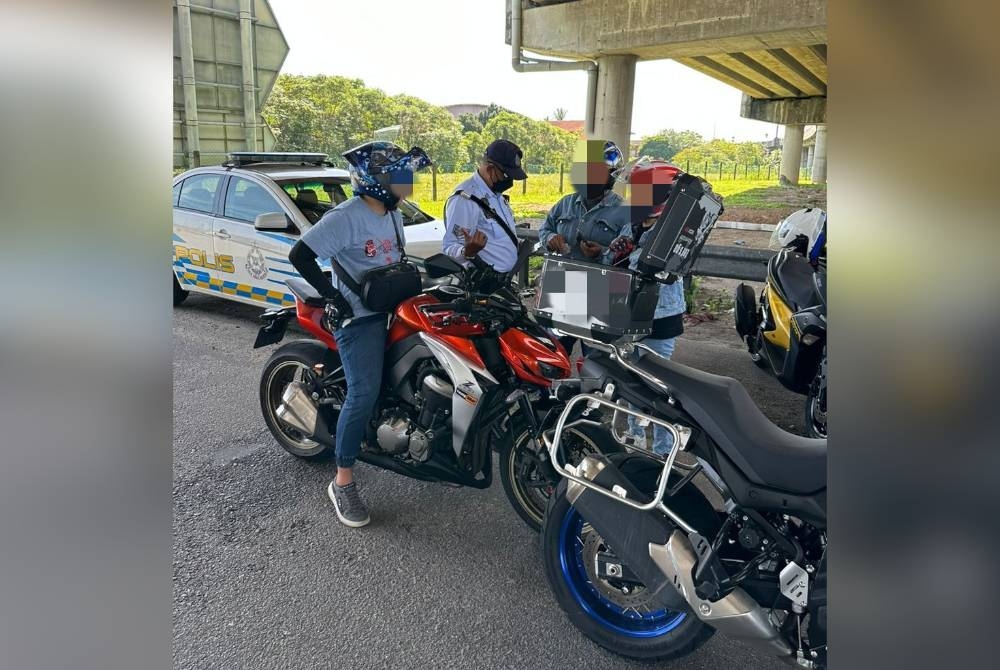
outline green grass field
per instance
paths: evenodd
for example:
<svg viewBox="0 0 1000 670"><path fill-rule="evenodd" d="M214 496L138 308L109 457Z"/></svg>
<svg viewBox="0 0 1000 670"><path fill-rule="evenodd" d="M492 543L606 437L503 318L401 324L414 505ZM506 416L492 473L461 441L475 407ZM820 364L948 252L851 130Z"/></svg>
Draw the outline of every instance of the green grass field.
<svg viewBox="0 0 1000 670"><path fill-rule="evenodd" d="M556 202L572 189L567 175L564 176L563 191L559 192L559 174L529 175L525 187L518 181L508 192L512 208L517 219L543 217ZM776 180L731 178L720 180L709 180L717 193L723 196L727 205L732 206L767 208L784 206L786 188L778 186ZM422 174L415 188L413 199L423 209L436 218L442 217L445 200L457 184L468 177L468 173L442 173L437 175L437 200L432 199L432 179L430 174ZM804 180L803 185L810 184Z"/></svg>

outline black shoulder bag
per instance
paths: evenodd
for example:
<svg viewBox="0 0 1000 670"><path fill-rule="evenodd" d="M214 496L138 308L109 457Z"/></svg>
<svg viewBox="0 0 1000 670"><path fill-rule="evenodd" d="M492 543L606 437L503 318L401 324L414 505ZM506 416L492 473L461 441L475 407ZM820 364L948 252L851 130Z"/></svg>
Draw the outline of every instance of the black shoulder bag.
<svg viewBox="0 0 1000 670"><path fill-rule="evenodd" d="M422 293L422 284L419 270L416 265L406 259L401 237L397 228L395 216L391 215L393 219L393 227L396 237L400 258L399 262L367 270L362 275L359 282L354 280L336 259L331 259L332 266L339 279L353 292L359 297L364 307L375 313L392 312L402 301Z"/></svg>

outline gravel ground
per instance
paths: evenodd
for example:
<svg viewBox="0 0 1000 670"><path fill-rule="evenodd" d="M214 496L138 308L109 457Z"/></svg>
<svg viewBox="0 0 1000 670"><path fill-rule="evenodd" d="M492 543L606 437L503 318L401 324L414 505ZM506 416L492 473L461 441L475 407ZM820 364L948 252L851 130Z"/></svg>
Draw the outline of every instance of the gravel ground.
<svg viewBox="0 0 1000 670"><path fill-rule="evenodd" d="M251 349L260 309L196 295L174 311L174 651L176 668L387 668L649 668L609 654L585 639L567 622L551 596L540 568L537 538L511 510L498 483L484 492L418 482L360 464L357 477L373 515L372 525L357 531L339 525L324 491L334 466L301 462L277 447L261 419L257 398L258 375L272 349ZM726 318L691 327L677 348L677 361L741 379L770 418L800 431L802 399L788 393L751 363ZM669 665L673 668L776 669L784 666L718 634L697 653Z"/></svg>

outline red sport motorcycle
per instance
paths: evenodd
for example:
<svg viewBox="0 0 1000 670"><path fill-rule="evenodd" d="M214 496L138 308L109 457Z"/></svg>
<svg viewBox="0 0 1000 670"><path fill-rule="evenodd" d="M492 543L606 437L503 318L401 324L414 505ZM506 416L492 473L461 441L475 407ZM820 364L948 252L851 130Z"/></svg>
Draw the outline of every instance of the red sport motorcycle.
<svg viewBox="0 0 1000 670"><path fill-rule="evenodd" d="M454 282L426 287L424 292L401 303L391 315L385 356L382 390L358 458L364 462L420 480L483 488L492 484L492 450L498 451L501 480L507 497L523 520L536 531L540 528L549 496L560 481L539 438L557 418L563 401L574 394L580 381L572 379L568 353L526 310L510 282L482 262L468 271L441 253L424 261L429 278ZM272 354L262 373L259 390L262 413L270 432L287 452L304 459L327 457L334 452L337 418L348 391L331 325L325 318L325 300L303 279L291 279L286 283L296 299L295 307L266 311L254 348L281 342L291 318L317 339L300 339L285 343ZM586 425L573 430L563 442L565 458L577 463L585 454L619 450L605 432Z"/></svg>

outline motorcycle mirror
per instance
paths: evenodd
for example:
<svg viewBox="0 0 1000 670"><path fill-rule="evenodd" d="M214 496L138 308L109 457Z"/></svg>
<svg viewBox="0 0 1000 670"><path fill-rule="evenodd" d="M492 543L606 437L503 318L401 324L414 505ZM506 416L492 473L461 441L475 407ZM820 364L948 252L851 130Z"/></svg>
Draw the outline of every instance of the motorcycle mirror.
<svg viewBox="0 0 1000 670"><path fill-rule="evenodd" d="M440 253L428 257L424 262L424 266L426 273L430 278L435 279L447 276L461 273L463 269L455 260L444 254Z"/></svg>

